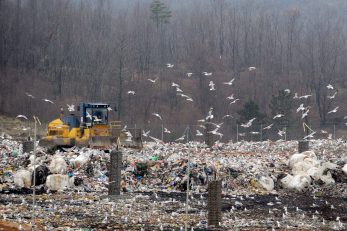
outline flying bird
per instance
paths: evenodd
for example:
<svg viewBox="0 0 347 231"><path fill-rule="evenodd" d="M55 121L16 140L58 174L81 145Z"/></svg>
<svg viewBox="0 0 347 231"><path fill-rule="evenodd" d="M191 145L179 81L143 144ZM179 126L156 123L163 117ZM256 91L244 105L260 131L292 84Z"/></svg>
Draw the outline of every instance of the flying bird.
<svg viewBox="0 0 347 231"><path fill-rule="evenodd" d="M313 138L313 136L316 132L314 130L313 132L303 138L305 140L309 138Z"/></svg>
<svg viewBox="0 0 347 231"><path fill-rule="evenodd" d="M86 117L89 118L91 121L92 119L92 117L90 113L88 112L85 113L87 114Z"/></svg>
<svg viewBox="0 0 347 231"><path fill-rule="evenodd" d="M229 96L225 99L232 100L234 99L234 94L233 94Z"/></svg>
<svg viewBox="0 0 347 231"><path fill-rule="evenodd" d="M94 122L101 122L102 120L96 116L93 116L94 120Z"/></svg>
<svg viewBox="0 0 347 231"><path fill-rule="evenodd" d="M214 91L215 89L215 87L214 89L215 85L213 81L210 81L209 84L210 87L210 91Z"/></svg>
<svg viewBox="0 0 347 231"><path fill-rule="evenodd" d="M196 136L203 136L203 134L198 130L196 130Z"/></svg>
<svg viewBox="0 0 347 231"><path fill-rule="evenodd" d="M193 73L186 73L187 77L191 77Z"/></svg>
<svg viewBox="0 0 347 231"><path fill-rule="evenodd" d="M297 108L296 112L298 113L300 111L304 111L306 108L305 109L304 104L299 104L301 105Z"/></svg>
<svg viewBox="0 0 347 231"><path fill-rule="evenodd" d="M323 134L327 134L328 132L324 130L321 130L322 135Z"/></svg>
<svg viewBox="0 0 347 231"><path fill-rule="evenodd" d="M273 119L280 118L284 116L284 114L278 114L274 116Z"/></svg>
<svg viewBox="0 0 347 231"><path fill-rule="evenodd" d="M279 130L277 134L282 137L282 136L286 134L285 128L284 130Z"/></svg>
<svg viewBox="0 0 347 231"><path fill-rule="evenodd" d="M27 92L25 93L28 97L32 98L36 98L35 97Z"/></svg>
<svg viewBox="0 0 347 231"><path fill-rule="evenodd" d="M288 95L290 93L290 89L285 89L284 92L286 92Z"/></svg>
<svg viewBox="0 0 347 231"><path fill-rule="evenodd" d="M329 89L334 89L334 87L330 84L329 83L326 87Z"/></svg>
<svg viewBox="0 0 347 231"><path fill-rule="evenodd" d="M43 101L48 102L52 104L54 104L54 102L48 99L43 99Z"/></svg>
<svg viewBox="0 0 347 231"><path fill-rule="evenodd" d="M170 134L172 132L170 131L166 128L164 126L164 133L166 133Z"/></svg>
<svg viewBox="0 0 347 231"><path fill-rule="evenodd" d="M161 120L162 120L162 117L157 113L153 113L151 114L157 117Z"/></svg>
<svg viewBox="0 0 347 231"><path fill-rule="evenodd" d="M154 79L146 79L149 81L153 83L154 83L160 78L158 77Z"/></svg>
<svg viewBox="0 0 347 231"><path fill-rule="evenodd" d="M253 131L249 133L256 135L260 133L259 132L255 131Z"/></svg>
<svg viewBox="0 0 347 231"><path fill-rule="evenodd" d="M239 125L245 128L247 128L251 126L253 121L257 118L253 118L246 123Z"/></svg>
<svg viewBox="0 0 347 231"><path fill-rule="evenodd" d="M300 96L299 99L303 99L301 98L307 99L313 95L302 95L304 96Z"/></svg>
<svg viewBox="0 0 347 231"><path fill-rule="evenodd" d="M332 110L326 113L328 114L332 113L336 113L339 108L339 106L336 107Z"/></svg>
<svg viewBox="0 0 347 231"><path fill-rule="evenodd" d="M228 82L225 82L222 84L229 85L231 86L233 83L235 79L234 77L233 79Z"/></svg>
<svg viewBox="0 0 347 231"><path fill-rule="evenodd" d="M135 95L135 91L128 91L127 94L131 95Z"/></svg>
<svg viewBox="0 0 347 231"><path fill-rule="evenodd" d="M166 66L169 68L173 68L174 66L174 64L167 63Z"/></svg>
<svg viewBox="0 0 347 231"><path fill-rule="evenodd" d="M185 138L185 134L182 134L184 135L175 140L176 141L183 141Z"/></svg>
<svg viewBox="0 0 347 231"><path fill-rule="evenodd" d="M150 132L150 131L149 129L146 133L143 129L142 131L142 136L147 137L148 137L148 136Z"/></svg>
<svg viewBox="0 0 347 231"><path fill-rule="evenodd" d="M170 86L175 87L179 88L180 86L177 84L173 82L172 81L172 85Z"/></svg>
<svg viewBox="0 0 347 231"><path fill-rule="evenodd" d="M252 71L256 70L256 67L249 67L248 70L251 71Z"/></svg>
<svg viewBox="0 0 347 231"><path fill-rule="evenodd" d="M212 113L213 112L213 108L211 107L208 113L208 116L204 119L207 120L215 118L214 117Z"/></svg>
<svg viewBox="0 0 347 231"><path fill-rule="evenodd" d="M67 104L68 110L68 111L73 112L71 111L75 111L75 105L71 104L72 105Z"/></svg>
<svg viewBox="0 0 347 231"><path fill-rule="evenodd" d="M337 93L336 91L334 94L330 96L330 95L326 97L329 99L334 99Z"/></svg>
<svg viewBox="0 0 347 231"><path fill-rule="evenodd" d="M214 135L218 135L220 138L221 139L223 135L222 133L218 132L219 128L217 126L217 128L207 133L210 133Z"/></svg>
<svg viewBox="0 0 347 231"><path fill-rule="evenodd" d="M228 118L233 118L233 116L229 115L225 115L221 118L223 119Z"/></svg>
<svg viewBox="0 0 347 231"><path fill-rule="evenodd" d="M182 90L178 87L176 87L176 92L183 92L183 90Z"/></svg>
<svg viewBox="0 0 347 231"><path fill-rule="evenodd" d="M207 76L211 76L212 74L212 72L207 73L209 72L202 72L203 75Z"/></svg>
<svg viewBox="0 0 347 231"><path fill-rule="evenodd" d="M273 126L273 123L263 128L263 130L267 130L272 128L271 127Z"/></svg>
<svg viewBox="0 0 347 231"><path fill-rule="evenodd" d="M112 108L110 106L106 109L109 111L112 111Z"/></svg>
<svg viewBox="0 0 347 231"><path fill-rule="evenodd" d="M22 118L28 120L28 118L24 115L17 115L16 118Z"/></svg>
<svg viewBox="0 0 347 231"><path fill-rule="evenodd" d="M156 142L156 143L160 143L163 141L161 140L151 136L148 137L150 138Z"/></svg>
<svg viewBox="0 0 347 231"><path fill-rule="evenodd" d="M296 92L293 97L293 99L298 99L299 97L297 92Z"/></svg>
<svg viewBox="0 0 347 231"><path fill-rule="evenodd" d="M302 119L306 117L307 115L308 117L309 109L307 109L302 115L301 119L302 117Z"/></svg>
<svg viewBox="0 0 347 231"><path fill-rule="evenodd" d="M236 99L231 102L230 101L230 105L233 104L234 104L239 100L238 98Z"/></svg>

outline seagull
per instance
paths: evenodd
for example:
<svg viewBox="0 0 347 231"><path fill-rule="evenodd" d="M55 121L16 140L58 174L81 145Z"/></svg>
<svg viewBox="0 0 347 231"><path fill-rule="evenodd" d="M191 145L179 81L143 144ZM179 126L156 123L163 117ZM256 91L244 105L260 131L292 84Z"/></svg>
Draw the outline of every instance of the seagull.
<svg viewBox="0 0 347 231"><path fill-rule="evenodd" d="M230 106L231 104L235 104L239 99L238 98L234 100L235 101L230 102Z"/></svg>
<svg viewBox="0 0 347 231"><path fill-rule="evenodd" d="M233 118L233 116L229 115L224 115L222 118L222 119L227 118Z"/></svg>
<svg viewBox="0 0 347 231"><path fill-rule="evenodd" d="M344 116L343 120L344 118L344 120L347 119L347 116Z"/></svg>
<svg viewBox="0 0 347 231"><path fill-rule="evenodd" d="M156 142L157 143L163 142L161 140L151 136L148 137L150 138Z"/></svg>
<svg viewBox="0 0 347 231"><path fill-rule="evenodd" d="M185 138L185 134L182 134L184 135L175 140L176 141L183 141Z"/></svg>
<svg viewBox="0 0 347 231"><path fill-rule="evenodd" d="M162 120L162 117L157 113L153 113L151 114L157 117L161 120Z"/></svg>
<svg viewBox="0 0 347 231"><path fill-rule="evenodd" d="M284 116L284 114L278 114L274 116L273 119L280 118Z"/></svg>
<svg viewBox="0 0 347 231"><path fill-rule="evenodd" d="M253 131L249 133L256 135L257 134L259 134L259 132Z"/></svg>
<svg viewBox="0 0 347 231"><path fill-rule="evenodd" d="M290 89L286 89L283 91L289 94L290 93Z"/></svg>
<svg viewBox="0 0 347 231"><path fill-rule="evenodd" d="M298 94L297 91L294 95L293 99L298 99L299 97L298 98Z"/></svg>
<svg viewBox="0 0 347 231"><path fill-rule="evenodd" d="M147 137L149 136L147 135L151 132L150 131L149 129L146 133L143 129L142 131L142 136Z"/></svg>
<svg viewBox="0 0 347 231"><path fill-rule="evenodd" d="M157 81L159 77L158 77L154 79L146 79L149 81L153 83L155 83Z"/></svg>
<svg viewBox="0 0 347 231"><path fill-rule="evenodd" d="M93 116L95 122L98 122L103 121L101 119L96 116Z"/></svg>
<svg viewBox="0 0 347 231"><path fill-rule="evenodd" d="M251 71L252 71L256 70L256 67L249 67L248 70Z"/></svg>
<svg viewBox="0 0 347 231"><path fill-rule="evenodd" d="M183 90L182 90L178 87L176 87L176 92L183 92Z"/></svg>
<svg viewBox="0 0 347 231"><path fill-rule="evenodd" d="M72 105L67 104L68 110L68 111L73 112L71 111L75 111L75 105L71 104Z"/></svg>
<svg viewBox="0 0 347 231"><path fill-rule="evenodd" d="M208 116L204 119L207 120L215 118L214 117L212 113L213 112L213 108L211 107L208 113Z"/></svg>
<svg viewBox="0 0 347 231"><path fill-rule="evenodd" d="M28 97L32 98L36 98L35 97L27 92L25 93Z"/></svg>
<svg viewBox="0 0 347 231"><path fill-rule="evenodd" d="M233 80L232 78L229 82L225 82L222 84L229 85L231 86L233 83L235 79L234 77Z"/></svg>
<svg viewBox="0 0 347 231"><path fill-rule="evenodd" d="M329 83L326 87L329 89L334 89L334 87L330 84Z"/></svg>
<svg viewBox="0 0 347 231"><path fill-rule="evenodd" d="M209 133L220 136L221 139L223 135L223 134L218 132L219 128L217 126L217 128L209 132L207 133Z"/></svg>
<svg viewBox="0 0 347 231"><path fill-rule="evenodd" d="M333 95L329 96L326 97L329 99L334 99L337 93L336 91Z"/></svg>
<svg viewBox="0 0 347 231"><path fill-rule="evenodd" d="M304 96L300 96L299 99L303 99L302 98L306 99L312 96L313 95L302 95Z"/></svg>
<svg viewBox="0 0 347 231"><path fill-rule="evenodd" d="M177 84L173 82L172 81L172 85L170 86L175 87L179 88L180 86Z"/></svg>
<svg viewBox="0 0 347 231"><path fill-rule="evenodd" d="M54 104L54 102L48 99L43 99L43 101L48 102L52 104Z"/></svg>
<svg viewBox="0 0 347 231"><path fill-rule="evenodd" d="M215 90L214 86L216 85L212 82L214 81L210 81L209 83L210 89L210 91L214 91Z"/></svg>
<svg viewBox="0 0 347 231"><path fill-rule="evenodd" d="M332 110L326 113L328 114L332 113L336 113L339 107L338 105L337 107L336 107Z"/></svg>
<svg viewBox="0 0 347 231"><path fill-rule="evenodd" d="M134 95L135 95L135 91L128 91L127 94L131 95L129 94Z"/></svg>
<svg viewBox="0 0 347 231"><path fill-rule="evenodd" d="M203 136L203 134L198 130L196 130L196 136Z"/></svg>
<svg viewBox="0 0 347 231"><path fill-rule="evenodd" d="M322 135L323 134L327 134L328 132L324 130L321 130Z"/></svg>
<svg viewBox="0 0 347 231"><path fill-rule="evenodd" d="M302 119L306 117L307 116L308 116L309 109L307 109L302 115Z"/></svg>
<svg viewBox="0 0 347 231"><path fill-rule="evenodd" d="M112 108L110 106L106 109L109 111L112 111Z"/></svg>
<svg viewBox="0 0 347 231"><path fill-rule="evenodd" d="M280 129L277 134L282 137L286 132L285 130L281 131Z"/></svg>
<svg viewBox="0 0 347 231"><path fill-rule="evenodd" d="M225 99L233 100L234 98L234 94L231 95Z"/></svg>
<svg viewBox="0 0 347 231"><path fill-rule="evenodd" d="M174 66L174 64L167 63L166 66L169 68L173 68Z"/></svg>
<svg viewBox="0 0 347 231"><path fill-rule="evenodd" d="M239 125L245 128L247 128L251 126L253 121L257 118L252 118L252 119L247 122L247 123Z"/></svg>
<svg viewBox="0 0 347 231"><path fill-rule="evenodd" d="M263 128L263 130L271 129L271 128L273 125L273 123L269 125L268 126Z"/></svg>
<svg viewBox="0 0 347 231"><path fill-rule="evenodd" d="M90 113L88 112L85 113L87 114L86 117L89 118L91 121L92 119L92 117Z"/></svg>
<svg viewBox="0 0 347 231"><path fill-rule="evenodd" d="M296 112L298 113L300 111L304 111L305 109L304 104L299 104L301 105L297 108Z"/></svg>
<svg viewBox="0 0 347 231"><path fill-rule="evenodd" d="M186 73L187 77L191 77L193 73Z"/></svg>
<svg viewBox="0 0 347 231"><path fill-rule="evenodd" d="M313 132L303 138L305 140L309 138L313 138L313 136L316 132L314 130Z"/></svg>
<svg viewBox="0 0 347 231"><path fill-rule="evenodd" d="M209 72L202 72L202 74L204 74L206 76L211 76L212 74L212 72L208 73Z"/></svg>
<svg viewBox="0 0 347 231"><path fill-rule="evenodd" d="M239 133L238 136L245 136L247 134L243 133Z"/></svg>
<svg viewBox="0 0 347 231"><path fill-rule="evenodd" d="M164 133L166 133L170 134L172 132L170 131L166 128L164 126Z"/></svg>
<svg viewBox="0 0 347 231"><path fill-rule="evenodd" d="M17 115L16 118L22 118L28 120L28 118L24 115Z"/></svg>
<svg viewBox="0 0 347 231"><path fill-rule="evenodd" d="M327 139L331 140L332 138L332 133L329 133Z"/></svg>

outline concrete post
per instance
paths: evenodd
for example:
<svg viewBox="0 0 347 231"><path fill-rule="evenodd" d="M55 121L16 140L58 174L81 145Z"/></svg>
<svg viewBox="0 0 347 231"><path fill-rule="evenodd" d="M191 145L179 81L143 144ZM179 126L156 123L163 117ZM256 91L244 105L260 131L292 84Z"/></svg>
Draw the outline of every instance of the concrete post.
<svg viewBox="0 0 347 231"><path fill-rule="evenodd" d="M221 217L222 200L221 202L222 185L220 180L216 180L214 181L210 181L208 187L208 225L217 227L219 226L219 222L221 222Z"/></svg>
<svg viewBox="0 0 347 231"><path fill-rule="evenodd" d="M122 157L122 152L118 150L112 150L110 154L110 158L109 177L109 186L108 195L120 195L120 187L121 177Z"/></svg>

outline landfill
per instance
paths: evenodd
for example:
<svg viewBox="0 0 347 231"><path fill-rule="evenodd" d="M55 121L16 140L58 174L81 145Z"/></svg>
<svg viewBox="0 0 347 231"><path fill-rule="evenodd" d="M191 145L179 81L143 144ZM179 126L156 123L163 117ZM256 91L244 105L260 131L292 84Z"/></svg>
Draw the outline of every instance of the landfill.
<svg viewBox="0 0 347 231"><path fill-rule="evenodd" d="M110 153L94 149L73 147L51 151L37 146L35 160L32 152L28 153L23 152L22 142L3 133L0 137L0 228L6 223L16 224L19 230L27 230L34 225L39 230L185 230L185 225L190 230L276 230L347 230L347 143L343 140L309 140L309 152L298 153L298 141L276 141L223 143L217 142L210 148L199 142L179 143L145 142L142 150L122 148L121 195L115 199L108 195ZM219 179L222 183L222 216L218 227L208 226L208 182ZM35 205L33 207L33 173L35 169ZM187 198L187 168L189 164L189 193Z"/></svg>

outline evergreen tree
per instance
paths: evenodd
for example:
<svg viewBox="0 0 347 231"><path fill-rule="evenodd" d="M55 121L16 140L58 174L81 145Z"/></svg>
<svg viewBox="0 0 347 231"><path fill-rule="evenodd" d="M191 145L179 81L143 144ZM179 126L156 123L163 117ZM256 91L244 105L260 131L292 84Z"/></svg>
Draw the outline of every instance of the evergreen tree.
<svg viewBox="0 0 347 231"><path fill-rule="evenodd" d="M151 19L153 19L156 25L157 29L158 29L160 24L164 23L168 23L170 22L169 20L171 17L171 12L168 8L168 7L163 4L160 0L155 0L150 4L151 14L152 12Z"/></svg>
<svg viewBox="0 0 347 231"><path fill-rule="evenodd" d="M256 118L258 122L260 122L264 120L266 116L265 114L260 112L259 107L253 100L249 100L249 101L245 103L243 109L237 112L240 116L240 122L242 123L248 121L253 118Z"/></svg>
<svg viewBox="0 0 347 231"><path fill-rule="evenodd" d="M293 104L293 99L291 93L288 93L283 90L279 90L278 95L273 95L271 101L269 105L272 115L272 119L275 115L282 114L285 116L278 118L276 118L275 121L276 124L287 125L288 125L291 120L291 116Z"/></svg>

